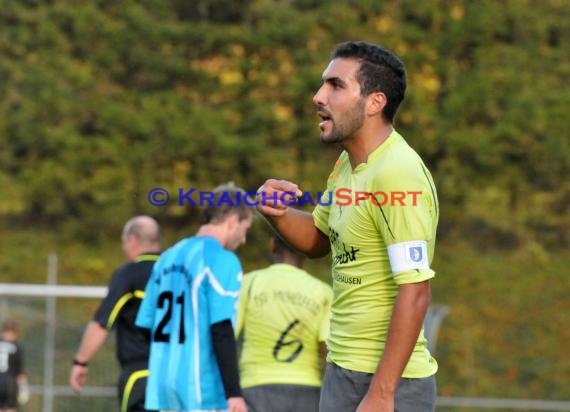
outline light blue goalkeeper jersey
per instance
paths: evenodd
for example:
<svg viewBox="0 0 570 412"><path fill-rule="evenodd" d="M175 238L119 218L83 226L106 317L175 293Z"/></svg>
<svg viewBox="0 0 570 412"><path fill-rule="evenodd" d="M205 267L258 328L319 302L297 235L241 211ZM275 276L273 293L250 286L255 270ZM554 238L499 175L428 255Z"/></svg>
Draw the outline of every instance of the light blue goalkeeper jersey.
<svg viewBox="0 0 570 412"><path fill-rule="evenodd" d="M152 338L149 363L149 375L146 391L146 409L190 410L225 409L227 405L223 384L212 344L210 325L230 318L235 329L235 317L242 276L242 268L236 255L222 247L218 241L209 237L192 237L180 241L162 254L153 269L136 321L138 326L150 329Z"/></svg>

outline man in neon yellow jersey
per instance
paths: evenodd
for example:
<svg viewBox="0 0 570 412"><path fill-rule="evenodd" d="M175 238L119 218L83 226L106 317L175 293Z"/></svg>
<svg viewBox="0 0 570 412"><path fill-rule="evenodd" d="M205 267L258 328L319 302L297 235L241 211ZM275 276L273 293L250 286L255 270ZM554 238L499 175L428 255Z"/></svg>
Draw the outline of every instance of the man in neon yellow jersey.
<svg viewBox="0 0 570 412"><path fill-rule="evenodd" d="M302 269L305 258L287 246L277 235L271 237L271 247L273 264L269 267L251 272L244 277L239 304L236 334L243 336L240 363L240 373L244 396L249 412L318 412L323 363L326 353L326 341L329 331L329 320L332 297L332 291L329 285L313 277Z"/></svg>
<svg viewBox="0 0 570 412"><path fill-rule="evenodd" d="M430 280L435 274L430 265L433 257L439 211L437 196L432 177L421 159L394 128L395 113L404 97L406 86L405 68L400 59L384 47L364 42L351 41L337 45L323 74L323 83L313 99L320 117L321 141L328 144L339 144L343 150L329 177L324 198L311 214L289 207L292 201L284 193L291 192L301 197L302 192L295 183L269 178L259 190L266 200L258 204L258 209L287 242L309 257L320 257L332 252L332 274L334 297L332 308L328 364L321 394L320 411L356 412L431 412L435 409L437 363L428 350L422 326L431 299ZM339 188L365 194L360 202L329 202L328 195L334 196ZM378 193L420 193L413 202L386 202L371 195Z"/></svg>
<svg viewBox="0 0 570 412"><path fill-rule="evenodd" d="M114 272L109 284L108 292L86 328L74 359L69 381L73 390L79 393L87 378L89 361L93 358L106 339L111 329L116 329L117 346L117 358L121 366L121 375L118 382L120 412L144 411L145 392L148 370L148 361L150 346L150 331L135 326L135 321L152 268L160 254L160 231L158 223L150 216L135 216L124 225L121 239L123 252L129 261Z"/></svg>

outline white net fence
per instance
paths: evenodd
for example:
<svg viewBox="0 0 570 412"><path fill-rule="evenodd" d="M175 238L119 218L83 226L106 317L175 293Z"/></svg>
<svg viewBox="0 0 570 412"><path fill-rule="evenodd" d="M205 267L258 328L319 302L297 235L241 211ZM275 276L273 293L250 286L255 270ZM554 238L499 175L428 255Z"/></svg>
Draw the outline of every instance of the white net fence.
<svg viewBox="0 0 570 412"><path fill-rule="evenodd" d="M68 384L68 379L73 357L76 351L85 327L106 291L105 287L6 284L0 284L0 324L9 319L18 323L20 340L24 350L24 368L30 385L31 395L29 402L21 407L21 412L94 412L118 410L116 392L116 382L118 378L119 370L115 355L114 333L98 352L90 364L87 384L80 395L73 393Z"/></svg>

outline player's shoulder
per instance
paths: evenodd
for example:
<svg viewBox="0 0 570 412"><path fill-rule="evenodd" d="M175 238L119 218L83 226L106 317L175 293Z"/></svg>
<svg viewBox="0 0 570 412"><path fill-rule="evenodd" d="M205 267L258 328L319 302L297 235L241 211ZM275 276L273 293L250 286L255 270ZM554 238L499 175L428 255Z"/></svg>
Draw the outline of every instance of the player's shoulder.
<svg viewBox="0 0 570 412"><path fill-rule="evenodd" d="M389 173L392 171L399 171L406 170L417 167L422 161L421 157L418 154L406 141L402 136L398 135L393 138L395 139L378 158L374 165L378 172Z"/></svg>
<svg viewBox="0 0 570 412"><path fill-rule="evenodd" d="M308 278L315 289L319 291L320 293L328 295L332 295L332 287L331 285L316 277L308 273L307 274Z"/></svg>
<svg viewBox="0 0 570 412"><path fill-rule="evenodd" d="M150 271L150 268L155 264L158 259L158 254L157 255L157 259L140 260L136 259L125 263L116 269L113 275L116 278L123 278L131 276L137 276L143 272Z"/></svg>
<svg viewBox="0 0 570 412"><path fill-rule="evenodd" d="M177 261L188 256L193 248L199 248L200 244L196 242L194 237L188 237L178 241L164 250L160 255L156 263L158 265L164 264L167 262Z"/></svg>
<svg viewBox="0 0 570 412"><path fill-rule="evenodd" d="M311 290L320 293L328 294L330 291L332 294L332 288L329 284L318 278L304 269L291 266L291 275L296 277L296 282L303 288L307 290Z"/></svg>
<svg viewBox="0 0 570 412"><path fill-rule="evenodd" d="M373 186L384 187L391 185L404 188L410 185L424 184L429 173L423 161L416 151L407 144L402 137L388 148L381 158L376 159L371 170L371 178L370 182Z"/></svg>
<svg viewBox="0 0 570 412"><path fill-rule="evenodd" d="M249 288L255 281L257 279L261 276L266 272L266 268L262 268L264 269L260 269L254 270L244 273L242 280L242 286L245 290Z"/></svg>
<svg viewBox="0 0 570 412"><path fill-rule="evenodd" d="M221 271L227 272L229 273L242 270L241 263L237 255L233 252L224 248L220 243L212 239L204 243L202 251L203 264L217 273Z"/></svg>
<svg viewBox="0 0 570 412"><path fill-rule="evenodd" d="M333 289L329 284L309 273L303 270L302 271L303 273L297 277L296 285L298 289L304 291L302 292L314 300L322 303L324 307L330 306L332 304L333 296Z"/></svg>
<svg viewBox="0 0 570 412"><path fill-rule="evenodd" d="M220 248L215 251L209 251L213 253L210 253L209 255L211 259L212 265L217 267L224 266L234 268L238 267L241 271L241 263L237 255L233 252L224 248Z"/></svg>
<svg viewBox="0 0 570 412"><path fill-rule="evenodd" d="M122 277L126 275L132 271L135 266L135 262L130 261L123 264L114 270L113 274L113 278Z"/></svg>

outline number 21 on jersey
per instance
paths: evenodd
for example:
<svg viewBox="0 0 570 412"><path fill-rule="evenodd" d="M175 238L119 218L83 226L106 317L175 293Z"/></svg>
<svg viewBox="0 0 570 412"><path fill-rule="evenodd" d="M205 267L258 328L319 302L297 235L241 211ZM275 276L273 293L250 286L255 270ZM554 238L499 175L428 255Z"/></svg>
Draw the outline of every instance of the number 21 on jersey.
<svg viewBox="0 0 570 412"><path fill-rule="evenodd" d="M180 318L178 338L178 343L182 344L185 342L184 317L184 292L175 298L173 292L169 291L163 291L158 298L158 308L164 308L166 309L163 316L158 325L153 336L153 341L158 342L170 342L170 333L166 332L174 311L179 309L180 312L179 320Z"/></svg>

